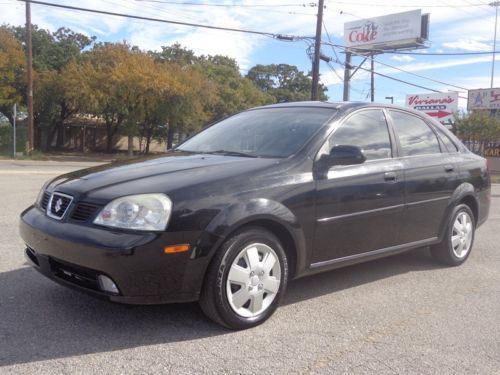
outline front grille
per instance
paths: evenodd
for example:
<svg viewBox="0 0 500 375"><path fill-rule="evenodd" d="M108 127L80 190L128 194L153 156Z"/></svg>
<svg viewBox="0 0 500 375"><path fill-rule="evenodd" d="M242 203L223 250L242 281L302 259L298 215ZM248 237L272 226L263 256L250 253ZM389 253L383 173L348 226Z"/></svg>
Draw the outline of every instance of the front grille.
<svg viewBox="0 0 500 375"><path fill-rule="evenodd" d="M81 222L87 222L97 211L100 207L96 205L91 204L82 202L77 205L73 211L70 217L73 220Z"/></svg>
<svg viewBox="0 0 500 375"><path fill-rule="evenodd" d="M53 193L49 201L47 209L47 215L50 217L61 220L66 212L74 197L65 194L59 193Z"/></svg>
<svg viewBox="0 0 500 375"><path fill-rule="evenodd" d="M49 262L53 273L55 276L66 281L77 285L84 288L89 289L96 291L101 291L99 287L98 278L97 280L98 274L96 271L78 266L65 262L60 261L53 258L50 258Z"/></svg>
<svg viewBox="0 0 500 375"><path fill-rule="evenodd" d="M46 210L50 199L51 194L50 193L46 191L43 195L42 198L40 205L43 210Z"/></svg>

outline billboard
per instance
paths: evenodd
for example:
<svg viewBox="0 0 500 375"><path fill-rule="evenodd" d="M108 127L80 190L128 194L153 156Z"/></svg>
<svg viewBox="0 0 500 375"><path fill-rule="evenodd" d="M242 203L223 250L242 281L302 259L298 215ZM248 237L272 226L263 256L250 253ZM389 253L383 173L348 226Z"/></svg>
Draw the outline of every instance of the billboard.
<svg viewBox="0 0 500 375"><path fill-rule="evenodd" d="M444 124L449 124L454 122L454 114L458 109L458 92L450 92L446 93L437 93L415 94L406 95L406 107L423 112Z"/></svg>
<svg viewBox="0 0 500 375"><path fill-rule="evenodd" d="M467 108L468 110L483 109L489 109L487 110L496 109L500 109L500 88L489 88L491 89L486 89L468 90L468 101Z"/></svg>
<svg viewBox="0 0 500 375"><path fill-rule="evenodd" d="M368 19L349 22L344 24L344 42L345 46L350 48L371 49L390 49L412 47L421 45L424 39L426 39L428 34L428 15L423 18L421 14L421 10L415 10Z"/></svg>

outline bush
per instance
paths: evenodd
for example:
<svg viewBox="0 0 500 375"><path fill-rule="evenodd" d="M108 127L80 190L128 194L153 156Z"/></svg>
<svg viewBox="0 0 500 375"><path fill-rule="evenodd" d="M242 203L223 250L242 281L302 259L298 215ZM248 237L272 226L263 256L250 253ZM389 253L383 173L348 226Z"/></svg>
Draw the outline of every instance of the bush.
<svg viewBox="0 0 500 375"><path fill-rule="evenodd" d="M0 126L0 155L4 156L8 156L12 157L13 153L13 127L9 125ZM27 139L27 129L24 127L17 127L16 130L16 152L24 152L25 146Z"/></svg>

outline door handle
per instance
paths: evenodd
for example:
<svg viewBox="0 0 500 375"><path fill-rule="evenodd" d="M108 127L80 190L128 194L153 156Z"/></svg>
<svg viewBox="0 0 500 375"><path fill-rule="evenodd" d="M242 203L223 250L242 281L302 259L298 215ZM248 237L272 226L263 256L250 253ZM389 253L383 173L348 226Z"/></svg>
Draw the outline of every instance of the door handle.
<svg viewBox="0 0 500 375"><path fill-rule="evenodd" d="M395 172L388 172L384 173L384 180L388 182L396 182L397 180L397 176Z"/></svg>
<svg viewBox="0 0 500 375"><path fill-rule="evenodd" d="M454 167L451 165L446 165L444 166L445 172L452 172L454 171Z"/></svg>

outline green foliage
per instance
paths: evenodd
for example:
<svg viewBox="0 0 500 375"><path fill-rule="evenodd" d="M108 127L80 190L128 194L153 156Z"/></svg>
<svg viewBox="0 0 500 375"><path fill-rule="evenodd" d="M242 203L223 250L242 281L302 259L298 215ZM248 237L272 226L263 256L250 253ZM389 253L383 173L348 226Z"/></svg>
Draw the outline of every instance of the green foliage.
<svg viewBox="0 0 500 375"><path fill-rule="evenodd" d="M34 24L32 27L32 40L33 67L37 72L49 70L60 70L71 61L77 60L81 57L81 52L92 45L96 39L94 36L90 38L83 34L74 32L68 28L60 28L53 33L48 30L40 29ZM10 28L18 40L22 41L26 40L26 28L22 26Z"/></svg>
<svg viewBox="0 0 500 375"><path fill-rule="evenodd" d="M108 43L96 42L96 37L89 37L66 28L51 32L33 25L34 111L37 146L44 150L62 146L64 124L76 116L87 117L92 116L104 122L106 129L107 150L111 152L118 135L137 136L146 141L145 152L149 152L149 143L154 139L167 142L169 148L172 144L175 133L181 137L199 130L205 123L214 121L251 107L281 101L308 100L311 83L311 78L293 66L283 64L279 65L257 66L250 71L248 77L243 77L236 61L226 56L196 56L194 52L177 43L170 46L163 46L160 52L146 52L125 43ZM0 71L2 83L0 87L0 111L11 120L12 104L24 105L26 91L24 45L26 31L24 27L1 26L0 31ZM326 99L324 93L326 89L322 87L322 98ZM264 75L258 74L262 69L266 71Z"/></svg>
<svg viewBox="0 0 500 375"><path fill-rule="evenodd" d="M217 55L215 56L202 56L200 63L201 72L209 80L215 84L215 99L212 103L208 103L207 109L211 114L211 120L213 121L221 119L244 109L273 102L272 97L261 91L248 79L241 76L238 65L235 60L224 56Z"/></svg>
<svg viewBox="0 0 500 375"><path fill-rule="evenodd" d="M312 81L310 76L301 71L295 66L287 64L280 64L262 65L258 64L249 70L247 77L256 84L256 86L266 93L274 97L275 101L279 103L283 102L302 101L310 100ZM320 84L319 91L319 99L323 101L327 100L326 93L327 89L324 85Z"/></svg>
<svg viewBox="0 0 500 375"><path fill-rule="evenodd" d="M21 105L23 101L24 85L25 80L24 76L25 58L21 43L15 37L14 33L7 27L1 25L0 30L0 112L6 116L11 124L13 123L13 104Z"/></svg>
<svg viewBox="0 0 500 375"><path fill-rule="evenodd" d="M13 156L13 126L0 126L0 155L7 156ZM22 126L16 128L16 152L23 152L24 150L27 139L27 134L26 127L20 127Z"/></svg>
<svg viewBox="0 0 500 375"><path fill-rule="evenodd" d="M484 150L489 143L498 141L500 138L500 115L498 114L492 116L489 111L485 110L475 111L469 114L461 113L456 114L456 122L455 126L457 134L460 138L468 143L473 144L472 151L476 152L482 155L484 154Z"/></svg>

